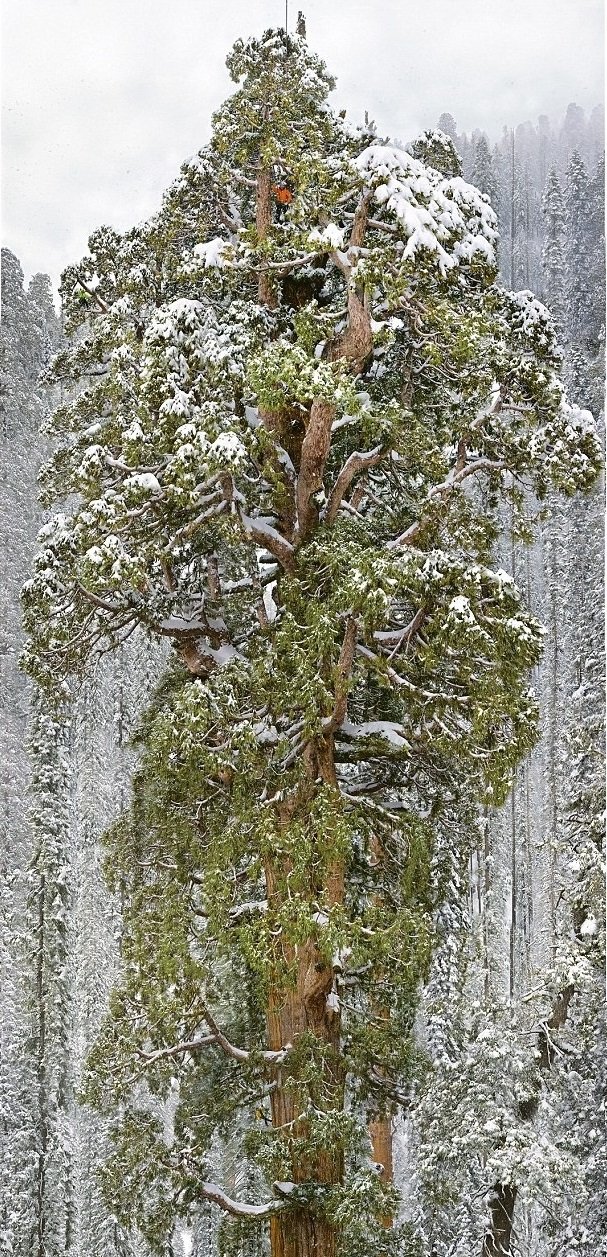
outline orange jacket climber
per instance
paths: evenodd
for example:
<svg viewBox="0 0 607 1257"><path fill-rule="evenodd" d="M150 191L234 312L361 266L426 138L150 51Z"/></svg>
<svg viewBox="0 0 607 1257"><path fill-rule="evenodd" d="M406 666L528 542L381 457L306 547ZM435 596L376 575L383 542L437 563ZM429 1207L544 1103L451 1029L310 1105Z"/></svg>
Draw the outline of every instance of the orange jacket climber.
<svg viewBox="0 0 607 1257"><path fill-rule="evenodd" d="M272 187L273 194L276 205L276 221L280 222L284 221L289 205L293 202L293 189L291 185L282 179Z"/></svg>
<svg viewBox="0 0 607 1257"><path fill-rule="evenodd" d="M280 205L289 205L293 200L293 193L286 183L281 183L274 185L273 192L275 199Z"/></svg>

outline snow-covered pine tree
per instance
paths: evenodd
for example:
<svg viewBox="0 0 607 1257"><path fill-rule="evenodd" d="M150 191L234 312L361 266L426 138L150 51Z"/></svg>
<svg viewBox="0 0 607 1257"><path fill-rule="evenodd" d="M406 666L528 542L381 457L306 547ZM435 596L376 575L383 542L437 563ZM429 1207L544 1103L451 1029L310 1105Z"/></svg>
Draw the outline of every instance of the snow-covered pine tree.
<svg viewBox="0 0 607 1257"><path fill-rule="evenodd" d="M39 933L43 850L48 854L56 837L55 819L44 836L40 810L36 805L34 824L30 815L28 725L32 728L31 685L19 670L18 659L22 636L18 592L32 560L41 513L36 498L36 474L48 447L40 431L47 403L38 381L58 329L47 276L35 275L26 292L18 259L8 250L2 249L2 361L0 445L0 501L2 568L0 591L0 655L2 694L0 746L3 768L0 830L1 910L0 959L0 1133L2 1149L0 1176L0 1248L16 1257L28 1257L38 1250L38 1237L47 1220L50 1253L53 1207L44 1192L46 1168L42 1144L55 1148L62 1137L52 1094L66 1041L64 1016L55 1019L55 1001L60 989L65 996L60 970L45 969L47 985L43 993L38 982L39 964L51 954L61 962L60 935L66 925L61 901L46 900L48 930ZM56 1195L54 1215L62 1212L63 1189ZM40 1028L47 1014L47 1034Z"/></svg>
<svg viewBox="0 0 607 1257"><path fill-rule="evenodd" d="M459 177L445 177L423 158L344 125L326 105L332 79L302 39L273 32L235 47L227 63L238 90L215 116L212 142L184 171L155 220L122 236L103 228L90 239L90 254L63 275L63 295L75 343L55 363L54 380L93 381L54 415L60 446L45 475L47 493L68 503L46 529L34 576L25 589L30 671L51 689L140 626L175 645L175 661L145 720L132 809L109 838L109 866L125 907L124 978L95 1051L90 1096L120 1113L105 1190L124 1219L137 1223L161 1251L176 1220L207 1200L244 1222L269 1222L272 1257L386 1253L399 1234L380 1225L396 1204L384 1167L371 1164L366 1124L391 1113L408 1073L417 988L428 956L430 919L441 890L432 877L434 831L455 798L501 800L513 766L535 737L535 706L525 678L540 649L540 630L509 578L489 565L494 532L473 485L520 502L513 483L524 476L542 496L550 482L568 494L593 482L601 458L591 419L564 401L549 315L528 293L508 294L495 285L495 217L486 199ZM242 1130L246 1113L245 1155L266 1177L264 1198L244 1203L207 1177L215 1133ZM149 1095L177 1099L171 1135L155 1117ZM287 214L275 212L274 187L288 180L295 192Z"/></svg>
<svg viewBox="0 0 607 1257"><path fill-rule="evenodd" d="M557 172L554 168L550 171L542 199L542 210L544 222L544 243L542 252L543 292L548 302L557 327L561 330L564 316L564 262L565 220L562 193Z"/></svg>
<svg viewBox="0 0 607 1257"><path fill-rule="evenodd" d="M482 134L476 143L472 176L474 184L482 193L488 197L492 205L496 210L499 202L499 194L496 176L493 167L493 159L486 136Z"/></svg>
<svg viewBox="0 0 607 1257"><path fill-rule="evenodd" d="M565 202L567 229L565 244L565 299L569 365L568 376L572 386L577 389L577 395L586 400L588 396L588 373L589 361L593 354L593 320L592 271L593 253L591 241L592 227L591 192L590 183L584 162L578 152L574 151L570 159L566 174Z"/></svg>
<svg viewBox="0 0 607 1257"><path fill-rule="evenodd" d="M33 704L30 737L30 751L32 762L32 808L31 819L34 848L29 875L28 911L25 923L29 964L25 974L30 988L31 1048L35 1063L34 1095L35 1111L32 1152L35 1202L28 1251L38 1257L58 1257L71 1249L73 1220L71 1132L70 1128L71 1076L69 1049L71 994L67 982L67 961L70 883L68 831L68 731L65 720L44 711L44 699L38 694Z"/></svg>

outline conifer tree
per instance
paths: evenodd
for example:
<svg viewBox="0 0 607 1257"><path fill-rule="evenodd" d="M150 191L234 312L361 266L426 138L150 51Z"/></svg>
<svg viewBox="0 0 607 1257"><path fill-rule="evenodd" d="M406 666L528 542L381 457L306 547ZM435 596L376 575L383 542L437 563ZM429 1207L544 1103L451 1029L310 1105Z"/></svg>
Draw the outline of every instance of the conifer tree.
<svg viewBox="0 0 607 1257"><path fill-rule="evenodd" d="M28 1251L38 1257L56 1257L69 1250L72 1240L72 1155L69 1116L71 1097L71 1072L69 1052L70 994L67 983L70 877L68 843L67 729L65 721L44 713L43 701L39 695L33 711L30 739L33 766L32 781L33 804L31 821L35 848L29 872L29 894L26 927L30 963L28 971L30 990L31 1047L35 1065L34 1082L35 1116L31 1157L33 1163L34 1205Z"/></svg>
<svg viewBox="0 0 607 1257"><path fill-rule="evenodd" d="M493 168L493 161L486 135L481 135L476 145L472 178L475 186L488 197L493 207L497 210L499 199L497 182Z"/></svg>
<svg viewBox="0 0 607 1257"><path fill-rule="evenodd" d="M569 338L573 345L581 349L585 347L591 335L591 268L590 183L584 162L578 152L574 150L567 169L565 199L567 223L567 235L565 251L567 316Z"/></svg>
<svg viewBox="0 0 607 1257"><path fill-rule="evenodd" d="M162 1252L176 1221L210 1202L243 1225L269 1224L272 1257L383 1255L408 1239L390 1220L397 1201L384 1164L373 1165L367 1128L397 1106L409 1075L417 989L428 964L431 918L446 888L433 863L438 837L454 809L504 797L513 766L535 738L536 711L526 674L539 655L541 632L511 580L490 562L495 530L483 498L508 498L517 521L522 478L542 497L550 483L568 495L594 482L601 457L590 416L565 402L549 313L528 293L508 294L495 283L495 214L476 189L431 164L445 136L424 135L412 155L373 133L349 129L326 104L333 80L301 38L270 31L260 40L238 41L227 63L238 90L215 115L212 143L188 164L154 220L122 236L104 227L91 237L88 256L64 273L62 289L73 344L56 359L52 380L85 386L53 416L59 446L43 477L47 497L66 500L43 532L43 548L24 593L30 672L54 694L99 651L112 649L139 628L173 644L174 660L143 723L132 809L108 836L108 870L125 906L124 976L95 1049L89 1091L92 1101L116 1113L115 1152L105 1171L106 1194L118 1213ZM241 1137L255 1200L244 1200L210 1178L217 1133ZM159 1101L173 1098L171 1131L156 1116ZM286 213L274 204L281 183L294 190Z"/></svg>
<svg viewBox="0 0 607 1257"><path fill-rule="evenodd" d="M545 295L556 323L561 329L564 313L564 254L565 222L561 188L555 168L550 171L542 199L542 210L544 221L545 234L542 255L542 265Z"/></svg>
<svg viewBox="0 0 607 1257"><path fill-rule="evenodd" d="M0 876L2 883L0 913L0 1136L3 1163L0 1172L0 1248L16 1257L30 1257L36 1250L38 1223L42 1213L48 1218L50 1235L53 1206L40 1190L45 1167L41 1159L41 1104L49 1114L50 1140L58 1133L53 1114L47 1108L48 1088L39 1084L41 1060L39 1025L42 1012L36 978L39 938L34 918L39 882L32 865L41 834L34 831L30 814L29 774L31 766L26 747L31 716L31 685L17 668L22 635L18 590L31 563L41 513L36 498L36 475L47 444L39 432L47 405L38 379L48 357L56 323L46 276L35 276L26 292L18 259L8 249L2 249L2 309L0 451L0 502L2 569L0 592L0 657L2 689L2 721L0 731L0 751L3 767L0 812ZM48 996L51 1006L62 979L50 971ZM61 1192L55 1202L61 1211Z"/></svg>

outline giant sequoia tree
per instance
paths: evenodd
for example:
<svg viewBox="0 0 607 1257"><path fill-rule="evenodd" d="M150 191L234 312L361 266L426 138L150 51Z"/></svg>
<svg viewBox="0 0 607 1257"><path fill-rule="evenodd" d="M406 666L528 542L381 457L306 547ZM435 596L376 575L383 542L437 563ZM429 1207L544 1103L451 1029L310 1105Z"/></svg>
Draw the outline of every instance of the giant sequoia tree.
<svg viewBox="0 0 607 1257"><path fill-rule="evenodd" d="M326 105L333 80L302 39L268 31L262 40L236 45L227 63L238 90L215 115L212 143L187 165L154 220L121 236L103 227L89 241L90 254L62 277L71 347L57 357L52 373L69 398L54 413L57 450L43 477L46 495L67 501L43 531L43 547L25 592L30 671L59 696L90 657L143 630L172 642L174 658L144 723L132 809L108 836L110 873L125 902L124 973L92 1061L90 1098L118 1113L105 1189L115 1208L162 1249L177 1217L211 1201L241 1226L269 1227L273 1257L387 1252L397 1242L388 1119L407 1083L416 992L430 951L432 914L445 891L436 836L465 844L475 804L502 800L513 767L535 738L536 708L526 677L540 650L541 626L525 611L513 581L490 564L498 500L508 496L516 526L525 529L523 484L542 498L550 483L567 494L593 483L600 455L590 416L569 406L563 396L550 316L529 293L508 294L496 284L494 215L485 197L461 179L449 137L427 133L409 152L347 124ZM250 1168L248 1199L212 1180L219 1138L230 1133ZM289 211L278 221L273 187L284 180L295 190ZM156 1114L169 1095L174 1116L170 1136Z"/></svg>

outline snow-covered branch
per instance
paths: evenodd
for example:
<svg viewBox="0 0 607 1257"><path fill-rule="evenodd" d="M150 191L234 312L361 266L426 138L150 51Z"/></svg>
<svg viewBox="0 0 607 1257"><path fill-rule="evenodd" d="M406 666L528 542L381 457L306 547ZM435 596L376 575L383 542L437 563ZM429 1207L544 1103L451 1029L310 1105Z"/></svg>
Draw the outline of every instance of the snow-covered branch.
<svg viewBox="0 0 607 1257"><path fill-rule="evenodd" d="M240 1063L246 1063L254 1059L260 1059L264 1063L271 1066L278 1066L282 1064L291 1045L286 1045L283 1049L276 1051L264 1051L258 1054L237 1047L231 1043L223 1033L209 1010L205 1008L204 1017L212 1033L212 1039L229 1056Z"/></svg>
<svg viewBox="0 0 607 1257"><path fill-rule="evenodd" d="M268 1217L285 1207L285 1201L276 1201L255 1205L236 1201L225 1193L219 1185L210 1182L199 1184L198 1189L206 1199L218 1205L221 1209L235 1217L252 1218L261 1218Z"/></svg>
<svg viewBox="0 0 607 1257"><path fill-rule="evenodd" d="M293 547L279 531L265 521L251 517L243 513L239 513L239 518L246 535L256 542L259 546L268 551L277 559L286 572L292 569L294 551Z"/></svg>
<svg viewBox="0 0 607 1257"><path fill-rule="evenodd" d="M329 524L333 523L335 519L344 496L355 477L362 471L378 464L385 455L383 447L379 445L368 451L355 451L348 458L338 475L332 488L323 514L325 522Z"/></svg>
<svg viewBox="0 0 607 1257"><path fill-rule="evenodd" d="M453 470L444 481L430 489L427 495L426 504L430 506L435 499L448 495L457 489L462 482L470 476L481 472L502 471L506 470L506 463L486 458L479 458L463 467ZM387 543L387 549L395 549L412 543L422 527L424 522L421 518L416 520L398 537Z"/></svg>

